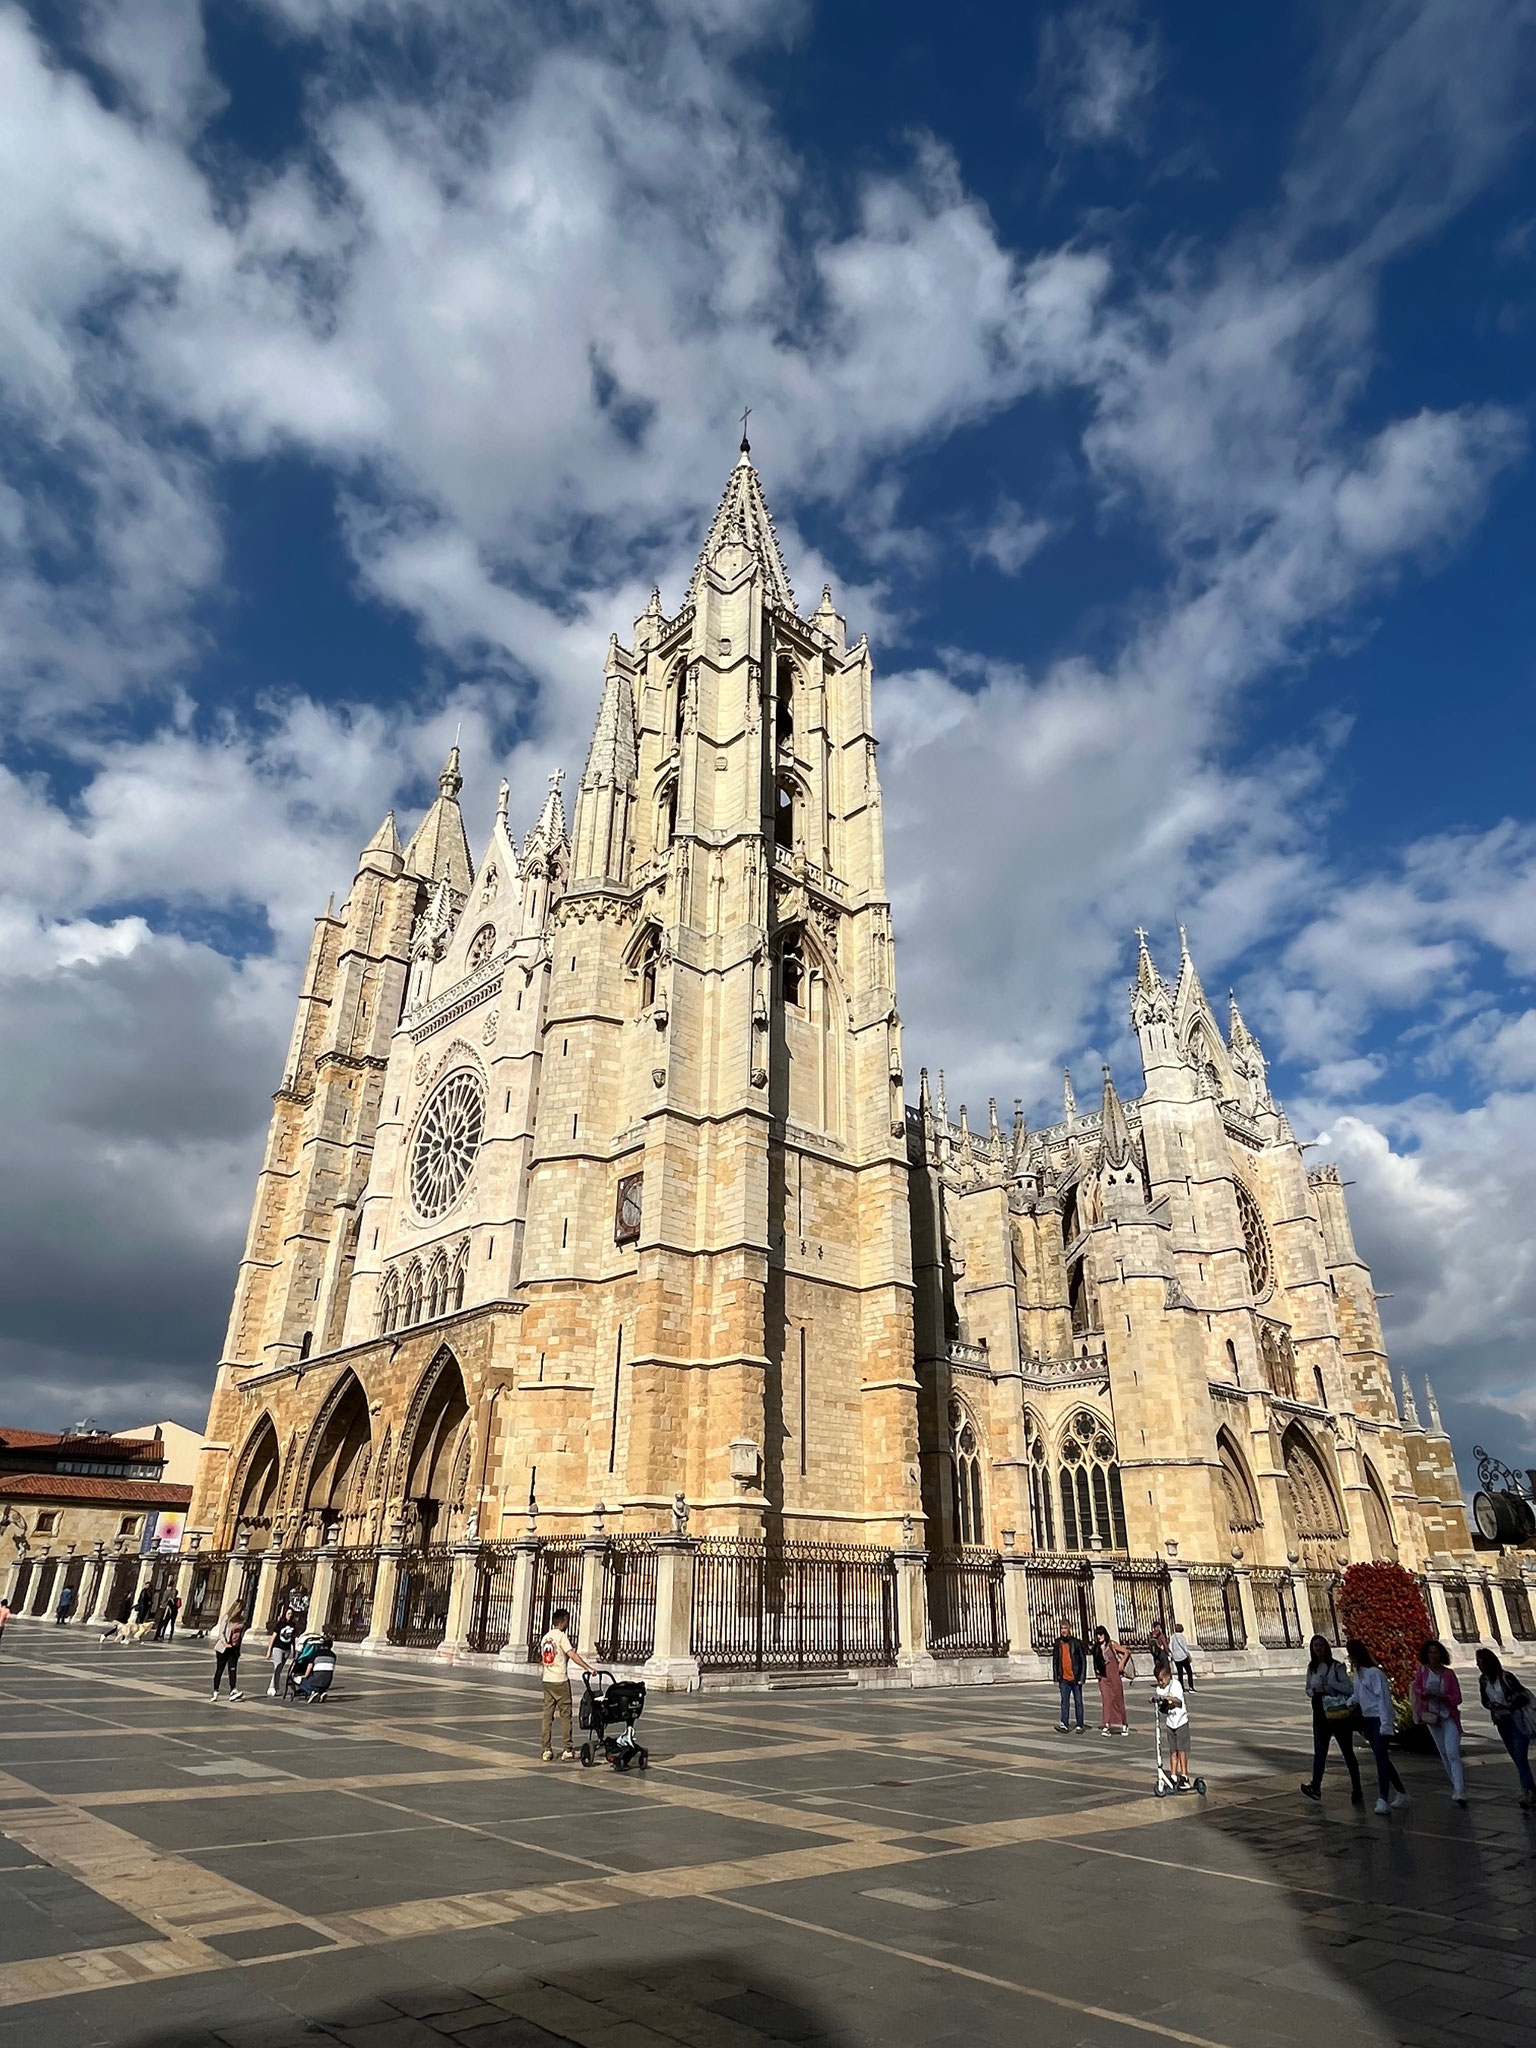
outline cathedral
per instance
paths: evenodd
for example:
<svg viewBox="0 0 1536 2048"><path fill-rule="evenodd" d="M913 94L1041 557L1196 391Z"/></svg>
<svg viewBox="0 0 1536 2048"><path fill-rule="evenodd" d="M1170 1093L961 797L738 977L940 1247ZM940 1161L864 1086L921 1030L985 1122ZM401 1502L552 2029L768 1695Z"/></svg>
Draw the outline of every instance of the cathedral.
<svg viewBox="0 0 1536 2048"><path fill-rule="evenodd" d="M1141 937L1130 1004L1143 1073L1133 1100L1104 1071L1100 1102L1039 1130L950 1116L943 1084L907 1086L885 866L871 658L824 590L814 610L799 608L745 440L684 596L670 615L655 590L627 645L610 640L588 757L568 808L556 775L532 830L514 835L506 785L478 860L465 836L458 747L407 843L389 815L362 851L346 901L318 918L262 1164L187 1526L207 1557L374 1558L348 1634L375 1642L428 1639L377 1577L380 1556L429 1593L427 1630L487 1646L488 1558L520 1542L531 1552L600 1541L621 1558L678 1542L715 1558L930 1560L941 1557L1092 1570L1302 1577L1377 1556L1448 1569L1471 1554L1460 1480L1434 1405L1396 1394L1338 1171L1306 1163L1235 1003L1222 1030L1185 944L1171 988ZM879 1594L881 1641L923 1656L904 1594ZM462 1597L412 1558L473 1558L480 1576Z"/></svg>

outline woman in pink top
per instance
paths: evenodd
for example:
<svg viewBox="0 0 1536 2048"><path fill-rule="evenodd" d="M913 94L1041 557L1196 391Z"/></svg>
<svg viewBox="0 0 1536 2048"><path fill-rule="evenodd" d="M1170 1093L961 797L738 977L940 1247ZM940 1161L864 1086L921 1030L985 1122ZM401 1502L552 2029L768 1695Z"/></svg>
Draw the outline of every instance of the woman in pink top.
<svg viewBox="0 0 1536 2048"><path fill-rule="evenodd" d="M1442 1643L1432 1638L1422 1646L1410 1690L1414 1719L1428 1729L1451 1781L1453 1802L1464 1807L1467 1803L1464 1769L1461 1754L1460 1685L1450 1665L1449 1654Z"/></svg>

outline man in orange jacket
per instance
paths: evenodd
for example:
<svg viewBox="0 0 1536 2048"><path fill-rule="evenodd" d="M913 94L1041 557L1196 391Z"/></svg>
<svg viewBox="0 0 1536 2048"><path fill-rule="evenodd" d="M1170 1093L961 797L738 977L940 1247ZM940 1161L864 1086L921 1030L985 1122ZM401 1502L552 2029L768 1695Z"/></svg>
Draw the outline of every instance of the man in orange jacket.
<svg viewBox="0 0 1536 2048"><path fill-rule="evenodd" d="M1086 1653L1083 1641L1071 1633L1069 1624L1063 1621L1052 1658L1052 1670L1060 1691L1060 1718L1056 1726L1057 1732L1068 1733L1074 1707L1076 1732L1084 1733L1083 1682L1086 1665Z"/></svg>

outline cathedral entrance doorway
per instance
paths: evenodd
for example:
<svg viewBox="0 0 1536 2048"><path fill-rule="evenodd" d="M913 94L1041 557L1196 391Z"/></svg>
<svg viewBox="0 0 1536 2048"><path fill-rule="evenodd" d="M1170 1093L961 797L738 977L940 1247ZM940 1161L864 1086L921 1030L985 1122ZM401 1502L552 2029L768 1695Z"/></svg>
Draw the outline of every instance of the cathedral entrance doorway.
<svg viewBox="0 0 1536 2048"><path fill-rule="evenodd" d="M263 1415L249 1436L238 1467L236 1481L230 1496L235 1508L232 1526L226 1533L226 1548L241 1530L249 1531L252 1549L264 1547L269 1538L272 1517L276 1508L280 1463L280 1452L275 1428L269 1416Z"/></svg>
<svg viewBox="0 0 1536 2048"><path fill-rule="evenodd" d="M300 1507L304 1522L318 1515L322 1544L338 1538L346 1522L358 1520L364 1510L371 1451L371 1429L366 1394L351 1370L344 1373L327 1400L314 1430Z"/></svg>
<svg viewBox="0 0 1536 2048"><path fill-rule="evenodd" d="M463 1506L469 1448L468 1403L461 1370L450 1352L441 1352L418 1390L414 1404L418 1415L405 1437L406 1543L424 1547L447 1541L450 1512Z"/></svg>
<svg viewBox="0 0 1536 2048"><path fill-rule="evenodd" d="M1292 1423L1282 1438L1282 1458L1292 1506L1298 1550L1305 1569L1310 1573L1332 1574L1346 1545L1346 1525L1323 1461L1303 1429Z"/></svg>

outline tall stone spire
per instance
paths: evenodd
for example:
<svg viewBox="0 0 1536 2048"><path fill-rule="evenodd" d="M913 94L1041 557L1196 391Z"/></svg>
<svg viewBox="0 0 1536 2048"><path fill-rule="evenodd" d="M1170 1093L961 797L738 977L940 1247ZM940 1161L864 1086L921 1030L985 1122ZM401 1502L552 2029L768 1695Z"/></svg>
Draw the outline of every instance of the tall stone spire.
<svg viewBox="0 0 1536 2048"><path fill-rule="evenodd" d="M1118 1170L1128 1165L1133 1157L1130 1133L1123 1106L1115 1088L1110 1068L1107 1064L1103 1066L1103 1088L1101 1118L1102 1156L1105 1167Z"/></svg>
<svg viewBox="0 0 1536 2048"><path fill-rule="evenodd" d="M1063 1075L1063 1096L1064 1118L1069 1126L1075 1122L1078 1114L1078 1109L1069 1068L1064 1067L1062 1071Z"/></svg>
<svg viewBox="0 0 1536 2048"><path fill-rule="evenodd" d="M1403 1420L1411 1427L1417 1429L1422 1427L1412 1386L1407 1374L1403 1372L1401 1376Z"/></svg>
<svg viewBox="0 0 1536 2048"><path fill-rule="evenodd" d="M758 557L768 595L788 612L795 612L795 600L758 474L750 461L750 445L744 435L738 460L730 476L690 582L689 599L697 603L706 565L729 545L740 545Z"/></svg>
<svg viewBox="0 0 1536 2048"><path fill-rule="evenodd" d="M393 878L402 872L404 863L393 810L386 814L379 828L365 846L359 859L359 870L367 870Z"/></svg>
<svg viewBox="0 0 1536 2048"><path fill-rule="evenodd" d="M573 840L572 887L599 882L623 883L627 875L630 808L639 763L634 685L628 661L615 638L610 640L603 690L576 803Z"/></svg>
<svg viewBox="0 0 1536 2048"><path fill-rule="evenodd" d="M1258 1043L1249 1031L1242 1016L1233 990L1229 990L1229 1029L1228 1040L1231 1050L1235 1053L1259 1050Z"/></svg>
<svg viewBox="0 0 1536 2048"><path fill-rule="evenodd" d="M472 883L471 858L458 798L463 785L458 744L453 745L439 779L439 795L425 815L404 852L405 871L431 883L446 880L451 890L466 895Z"/></svg>
<svg viewBox="0 0 1536 2048"><path fill-rule="evenodd" d="M1175 1004L1181 1016L1193 1005L1209 1010L1209 1005L1190 952L1186 926L1182 922L1179 926L1180 948L1180 969L1174 995Z"/></svg>

